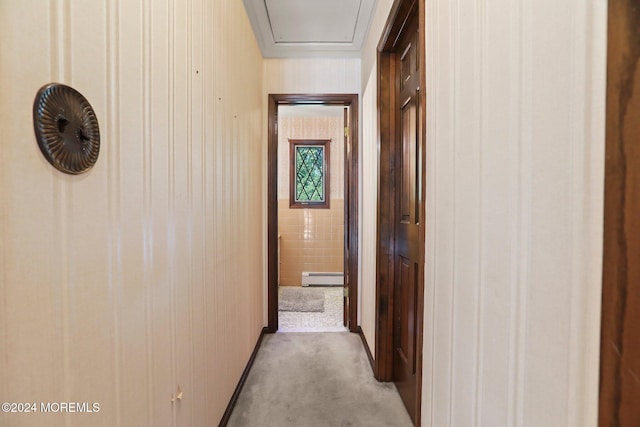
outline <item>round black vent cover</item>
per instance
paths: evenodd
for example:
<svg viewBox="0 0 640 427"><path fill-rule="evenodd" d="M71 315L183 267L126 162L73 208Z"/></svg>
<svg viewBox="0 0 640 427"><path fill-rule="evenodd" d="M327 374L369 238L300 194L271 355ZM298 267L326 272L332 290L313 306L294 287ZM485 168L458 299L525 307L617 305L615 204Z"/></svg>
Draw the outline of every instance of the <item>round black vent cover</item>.
<svg viewBox="0 0 640 427"><path fill-rule="evenodd" d="M44 86L38 91L34 103L33 110L34 128L38 144L46 159L57 169L68 174L80 174L89 170L96 162L98 157L100 144L100 137L98 121L93 109L85 97L73 88L62 84L53 83Z"/></svg>

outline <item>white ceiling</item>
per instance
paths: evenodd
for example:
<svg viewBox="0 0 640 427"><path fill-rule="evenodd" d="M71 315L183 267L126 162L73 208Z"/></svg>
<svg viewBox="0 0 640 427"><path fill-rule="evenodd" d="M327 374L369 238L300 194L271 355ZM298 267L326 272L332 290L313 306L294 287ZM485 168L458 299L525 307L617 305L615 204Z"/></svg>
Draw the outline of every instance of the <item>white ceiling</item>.
<svg viewBox="0 0 640 427"><path fill-rule="evenodd" d="M358 57L368 31L377 0L243 0L248 15L255 35L264 57L268 58L299 57Z"/></svg>

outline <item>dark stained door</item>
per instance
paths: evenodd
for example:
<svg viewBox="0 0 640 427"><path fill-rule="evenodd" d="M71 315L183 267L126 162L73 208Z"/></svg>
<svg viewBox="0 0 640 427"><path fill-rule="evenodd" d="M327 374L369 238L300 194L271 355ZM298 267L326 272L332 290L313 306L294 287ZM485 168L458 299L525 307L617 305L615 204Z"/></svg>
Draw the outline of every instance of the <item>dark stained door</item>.
<svg viewBox="0 0 640 427"><path fill-rule="evenodd" d="M350 267L351 265L349 249L351 247L350 240L350 234L348 228L344 226L344 249L343 253L344 259L344 265L343 269L344 273L343 304L343 326L349 327L349 309L350 299L348 294L350 279ZM348 107L344 107L343 114L344 140L344 169L346 178L350 171L351 154L349 137L349 112ZM344 189L344 224L350 224L350 206L349 202L350 198L350 186L346 184L350 181L345 178Z"/></svg>
<svg viewBox="0 0 640 427"><path fill-rule="evenodd" d="M604 243L600 386L599 427L640 427L640 0L609 0L607 87Z"/></svg>
<svg viewBox="0 0 640 427"><path fill-rule="evenodd" d="M395 151L396 177L394 287L394 335L393 378L399 392L413 420L415 421L419 404L418 400L417 379L418 340L417 315L419 282L423 268L421 243L420 192L421 172L420 167L421 149L418 124L419 120L419 84L420 80L418 22L416 13L401 35L396 55L396 71L398 92L396 118L398 136Z"/></svg>

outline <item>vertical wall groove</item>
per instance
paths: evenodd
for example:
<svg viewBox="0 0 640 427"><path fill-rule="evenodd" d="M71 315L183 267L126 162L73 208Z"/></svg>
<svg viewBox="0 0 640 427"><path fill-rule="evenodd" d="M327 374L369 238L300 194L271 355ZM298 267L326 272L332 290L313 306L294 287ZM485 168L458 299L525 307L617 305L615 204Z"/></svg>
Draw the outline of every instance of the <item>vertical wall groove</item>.
<svg viewBox="0 0 640 427"><path fill-rule="evenodd" d="M519 394L518 382L522 365L518 363L519 351L518 336L520 332L518 326L518 305L520 301L520 281L521 277L518 262L521 249L520 238L521 216L520 212L521 202L521 186L520 171L515 178L516 194L512 203L512 209L515 217L513 222L511 248L512 246L511 266L510 308L509 319L510 328L509 337L509 358L507 418L510 425L518 426L519 406L518 400ZM522 121L522 106L519 100L522 94L522 79L521 74L523 70L522 63L522 7L520 2L511 2L510 7L510 33L513 34L510 50L512 52L510 64L510 71L513 76L515 89L518 97L513 97L510 101L510 108L515 111L516 125L511 128L510 136L517 142L515 158L520 170L522 151L522 138L520 132Z"/></svg>
<svg viewBox="0 0 640 427"><path fill-rule="evenodd" d="M528 317L527 306L529 299L529 291L531 247L531 235L532 225L530 208L532 200L531 189L532 129L532 97L531 90L532 84L531 65L532 45L531 35L532 27L530 22L532 11L529 4L523 3L519 10L519 39L520 43L519 50L520 54L519 71L520 126L519 145L519 204L518 208L519 216L519 225L517 233L518 251L519 258L515 264L519 266L518 271L517 290L518 300L516 304L517 316L517 324L516 343L517 347L516 360L517 371L515 395L516 409L516 416L515 425L520 426L525 425L526 417L525 401L527 353Z"/></svg>
<svg viewBox="0 0 640 427"><path fill-rule="evenodd" d="M185 65L187 80L186 84L188 97L187 108L187 163L186 167L187 179L187 244L188 248L186 262L187 268L186 277L188 292L187 310L188 314L188 328L189 354L188 363L189 383L185 389L188 395L193 397L189 400L190 406L188 421L190 425L194 424L193 416L196 410L195 401L195 390L194 383L196 376L194 372L194 332L193 325L194 321L193 304L193 253L194 249L193 232L194 211L193 190L193 138L195 123L193 117L193 99L195 95L193 85L194 64L193 57L194 44L193 39L194 28L193 21L193 0L187 0L187 39L186 46L188 58Z"/></svg>
<svg viewBox="0 0 640 427"><path fill-rule="evenodd" d="M168 266L169 309L170 365L170 386L172 390L172 404L171 418L173 427L177 424L177 407L181 402L175 400L177 392L176 361L176 291L175 287L176 277L176 256L178 256L176 249L177 242L176 229L176 213L175 200L176 194L175 190L176 182L176 151L175 147L176 131L176 86L175 69L181 65L176 62L176 13L174 0L167 0L167 24L168 29L167 36L167 55L166 59L168 80L167 93L168 97L167 114L168 139L167 144L167 171L168 203L167 246L168 256L171 261Z"/></svg>
<svg viewBox="0 0 640 427"><path fill-rule="evenodd" d="M112 302L113 342L114 371L115 412L114 416L117 427L122 426L121 399L121 365L120 316L122 279L121 274L121 255L120 214L120 155L119 144L113 143L108 145L107 155L108 167L108 179L107 184L109 219L109 285ZM118 130L120 126L119 106L119 63L118 59L120 50L118 4L117 0L106 0L106 50L107 76L106 102L108 107L106 129L106 136L113 141L119 140Z"/></svg>
<svg viewBox="0 0 640 427"><path fill-rule="evenodd" d="M221 90L221 81L226 79L223 66L217 67L218 64L222 64L221 56L224 51L224 37L225 29L224 22L220 22L216 17L223 16L222 3L215 2L213 8L213 19L214 25L219 25L220 32L216 34L214 46L214 58L216 78L212 80L214 99L212 138L212 155L213 175L211 192L212 204L212 219L213 223L211 239L216 243L212 245L212 252L211 257L213 261L211 284L209 288L213 307L210 311L212 319L216 319L224 311L215 303L225 298L219 285L221 281L218 266L223 264L222 253L225 250L220 247L224 244L222 237L224 230L219 227L223 212L221 204L213 201L214 195L218 195L219 200L223 199L224 195L221 190L224 186L221 182L224 176L223 163L224 157L222 151L224 137L222 133L222 116L224 109L223 102L227 102ZM209 334L211 338L211 359L219 363L221 359L219 349L224 347L219 340L222 335L220 323L214 321ZM224 399L220 390L208 388L216 398ZM222 373L217 376L222 380L224 374Z"/></svg>
<svg viewBox="0 0 640 427"><path fill-rule="evenodd" d="M572 99L575 120L572 129L573 191L572 218L579 218L573 221L572 238L573 255L572 259L571 324L572 351L568 360L580 363L571 363L569 381L578 387L571 389L568 398L572 408L569 412L568 424L574 426L587 425L598 416L598 390L595 386L599 381L598 365L600 361L597 342L589 342L590 330L586 330L585 325L600 330L600 318L594 319L593 313L599 313L602 297L599 272L602 268L602 261L597 251L588 253L590 258L585 261L583 248L589 248L589 242L594 235L600 237L600 227L602 223L594 208L603 202L603 181L597 182L602 164L598 159L604 157L604 147L598 145L598 141L604 138L604 109L599 109L598 101L606 98L605 93L607 85L603 83L607 64L598 62L599 58L606 57L606 20L599 20L597 16L607 16L607 4L603 2L588 2L588 7L579 9L580 13L573 16L574 42L572 64L576 74L583 68L588 70L582 77L573 80ZM587 193L579 192L581 184L592 190ZM583 354L597 355L589 359L581 358ZM579 43L583 34L588 34L583 43ZM585 293L585 283L591 284ZM588 234L583 230L592 230ZM581 307L590 307L586 311ZM576 2L576 9L580 3Z"/></svg>
<svg viewBox="0 0 640 427"><path fill-rule="evenodd" d="M607 28L608 4L604 2L589 2L584 30L589 34L584 65L587 70L585 77L584 128L585 139L589 142L584 153L584 168L582 177L586 186L592 190L583 196L583 210L589 213L583 217L585 228L590 229L591 233L576 233L580 247L589 247L589 243L594 237L603 239L602 248L605 244L601 227L604 222L599 210L600 206L606 205L604 199L604 169L605 147L598 142L605 139L606 106L602 108L601 101L606 100L607 82ZM582 401L582 407L577 410L581 417L575 425L584 425L598 416L599 389L593 385L599 385L600 343L590 340L590 331L580 329L582 354L598 355L589 361L583 361L580 374L580 389L586 391ZM600 332L602 325L600 315L594 320L593 312L602 313L602 286L591 286L589 292L583 292L582 286L579 293L582 297L584 306L591 308L575 314L580 318L580 325L590 324ZM579 279L599 283L604 261L597 250L591 256L588 269L581 269Z"/></svg>
<svg viewBox="0 0 640 427"><path fill-rule="evenodd" d="M478 121L476 132L479 136L479 148L478 163L479 173L477 185L477 191L479 195L478 214L478 223L480 227L478 231L478 245L477 262L478 266L476 292L477 309L476 314L476 340L474 344L476 357L474 372L475 376L474 387L474 398L473 425L478 426L482 419L481 394L483 379L482 367L483 363L484 313L485 294L484 290L486 285L485 278L485 250L484 239L485 235L484 222L485 209L484 202L484 182L483 157L486 150L487 132L486 124L488 120L489 108L487 104L487 94L488 78L487 65L485 60L488 50L486 30L487 13L485 0L476 0L475 5L476 15L475 19L479 26L479 36L476 40L476 55L474 59L480 69L478 78L475 111Z"/></svg>
<svg viewBox="0 0 640 427"><path fill-rule="evenodd" d="M202 278L201 287L203 302L202 324L203 336L203 360L210 360L210 355L208 343L209 330L207 320L210 315L208 304L209 299L207 289L208 275L207 260L213 259L210 248L206 243L210 241L207 224L212 210L209 204L209 196L212 186L210 181L211 167L207 168L207 164L213 165L214 163L211 149L207 147L207 142L213 136L207 125L215 116L213 109L215 102L214 90L210 82L209 72L213 73L213 67L208 66L215 59L213 54L208 56L204 54L207 48L210 52L215 44L214 35L209 32L210 27L204 25L205 18L213 22L212 15L213 8L209 2L203 1L202 21L202 46L203 60L201 73L202 77L203 101L202 141L201 145L202 153L201 159L202 177L202 193L203 213L201 226L204 237L202 244ZM205 385L204 390L204 401L206 402L213 398ZM206 411L204 421L208 424L214 422L209 415L211 411ZM210 378L209 364L205 363L204 368L204 374ZM210 120L204 120L205 116Z"/></svg>
<svg viewBox="0 0 640 427"><path fill-rule="evenodd" d="M438 237L438 217L435 211L430 214L430 207L435 206L438 198L437 184L438 156L435 141L438 128L437 122L438 110L431 108L431 103L440 79L438 72L439 56L435 55L435 48L438 44L440 31L440 19L429 20L430 16L440 18L440 2L425 2L425 34L421 41L425 43L426 61L426 115L427 119L426 134L426 159L425 170L426 180L425 195L426 215L425 244L424 305L425 309L424 318L424 348L422 378L422 405L421 416L423 425L433 426L435 417L435 366L436 362L434 349L436 345L435 323L436 319L436 299L437 293L435 287L438 264L438 258L435 248ZM431 382L426 378L432 378Z"/></svg>
<svg viewBox="0 0 640 427"><path fill-rule="evenodd" d="M151 60L151 29L149 0L144 0L141 4L141 42L142 52L140 68L141 72L139 77L142 87L142 128L143 136L142 147L143 166L142 173L142 197L143 201L142 212L143 242L143 282L145 287L146 333L146 338L145 342L147 363L147 394L149 398L147 408L148 419L147 417L148 427L156 425L154 414L154 374L153 370L154 364L154 353L153 349L154 335L152 278L153 260L153 247L151 211L151 182L152 178L151 163L151 138L153 137L151 125L150 98L150 83L151 78L149 73Z"/></svg>
<svg viewBox="0 0 640 427"><path fill-rule="evenodd" d="M69 234L72 227L67 220L70 214L71 187L66 184L73 179L66 181L56 181L55 189L58 216L57 221L61 273L59 278L61 310L63 355L63 376L64 380L62 393L64 400L71 401L70 322L70 294L75 284L70 275L70 264L69 253L70 249ZM59 71L58 80L72 85L70 68L71 54L70 38L68 32L69 27L70 5L67 0L59 0L57 10L57 30L56 39L59 62ZM65 414L65 423L68 427L71 422L69 414Z"/></svg>
<svg viewBox="0 0 640 427"><path fill-rule="evenodd" d="M61 29L61 35L62 37L59 41L61 46L64 46L63 50L64 54L62 62L64 66L62 74L64 80L70 84L73 82L72 68L73 62L74 45L75 41L73 38L70 30L71 26L71 4L70 0L59 0L62 4Z"/></svg>
<svg viewBox="0 0 640 427"><path fill-rule="evenodd" d="M436 314L437 295L436 286L438 274L439 257L436 248L439 237L439 225L438 216L430 206L435 209L439 191L438 169L439 160L434 137L438 134L440 113L433 102L436 94L430 96L431 91L436 91L439 86L440 80L439 68L440 60L436 48L440 42L441 27L439 18L441 13L440 2L424 2L433 13L427 13L424 38L430 47L426 50L427 79L426 86L427 118L427 136L426 140L427 150L433 153L433 161L427 163L427 174L431 175L427 182L427 200L426 204L427 220L425 235L427 241L431 240L431 247L427 246L425 253L425 269L431 268L428 261L430 253L432 262L431 275L425 273L425 298L429 288L432 298L431 304L424 303L425 309L430 309L430 316L426 313L425 318L430 317L430 325L436 325ZM436 337L435 326L432 326L429 354L430 362L429 376L434 380L428 381L423 370L423 391L428 386L429 404L429 426L433 426L436 421L436 383L435 379L436 365ZM432 37L429 37L429 28L433 28ZM422 413L425 409L423 404Z"/></svg>
<svg viewBox="0 0 640 427"><path fill-rule="evenodd" d="M58 0L49 0L49 8L48 12L49 16L49 32L48 36L49 44L48 49L50 70L51 80L59 79L60 71L59 57L58 33L59 29L58 28Z"/></svg>
<svg viewBox="0 0 640 427"><path fill-rule="evenodd" d="M457 270L455 266L456 250L456 236L457 236L455 207L456 199L456 179L451 179L451 198L453 210L453 218L451 229L450 264L450 295L448 319L448 346L447 350L448 356L448 410L445 417L447 425L451 426L455 401L455 389L453 384L455 377L455 350L454 346L455 328L455 308ZM457 110L459 97L457 83L459 79L460 70L457 66L459 51L459 0L450 1L449 12L451 35L449 44L450 48L450 68L453 72L453 77L449 81L449 87L451 95L449 110L450 119L449 140L451 144L450 150L452 175L455 176L456 168L457 134L456 130L457 122Z"/></svg>
<svg viewBox="0 0 640 427"><path fill-rule="evenodd" d="M569 350L566 355L565 368L569 384L579 384L577 372L581 364L576 362L579 358L579 334L572 333L573 329L577 329L576 320L576 306L575 302L579 295L579 288L576 283L576 269L580 267L576 263L575 253L580 249L575 246L576 232L581 232L575 227L584 227L582 220L571 221L575 218L580 218L584 216L576 209L576 200L579 196L572 185L568 201L568 207L564 223L571 224L568 233L568 242L570 255L568 277L570 285L569 292L569 303L566 329L570 342ZM576 155L577 151L576 128L580 119L576 113L576 97L579 90L577 86L581 84L582 79L578 77L572 79L571 89L569 93L569 112L568 116L569 126L568 156L569 160L567 176L574 182L582 182L576 172ZM584 20L584 16L577 15L573 13L570 17L568 26L572 35L569 58L570 76L578 76L576 58L582 47L578 43L580 36L577 31L577 19L580 18ZM566 425L570 426L581 425L576 423L575 417L578 413L578 407L577 390L567 387L565 398L569 408L567 414ZM572 2L575 8L575 2Z"/></svg>

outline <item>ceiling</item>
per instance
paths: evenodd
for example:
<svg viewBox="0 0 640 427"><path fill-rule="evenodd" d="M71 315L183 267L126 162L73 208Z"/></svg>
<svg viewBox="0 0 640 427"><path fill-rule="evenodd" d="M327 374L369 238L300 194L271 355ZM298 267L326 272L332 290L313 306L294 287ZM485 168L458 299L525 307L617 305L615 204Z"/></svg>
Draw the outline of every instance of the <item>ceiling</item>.
<svg viewBox="0 0 640 427"><path fill-rule="evenodd" d="M361 49L366 38L377 0L243 0L248 15L255 35L264 57L269 58L314 57L359 57Z"/></svg>

